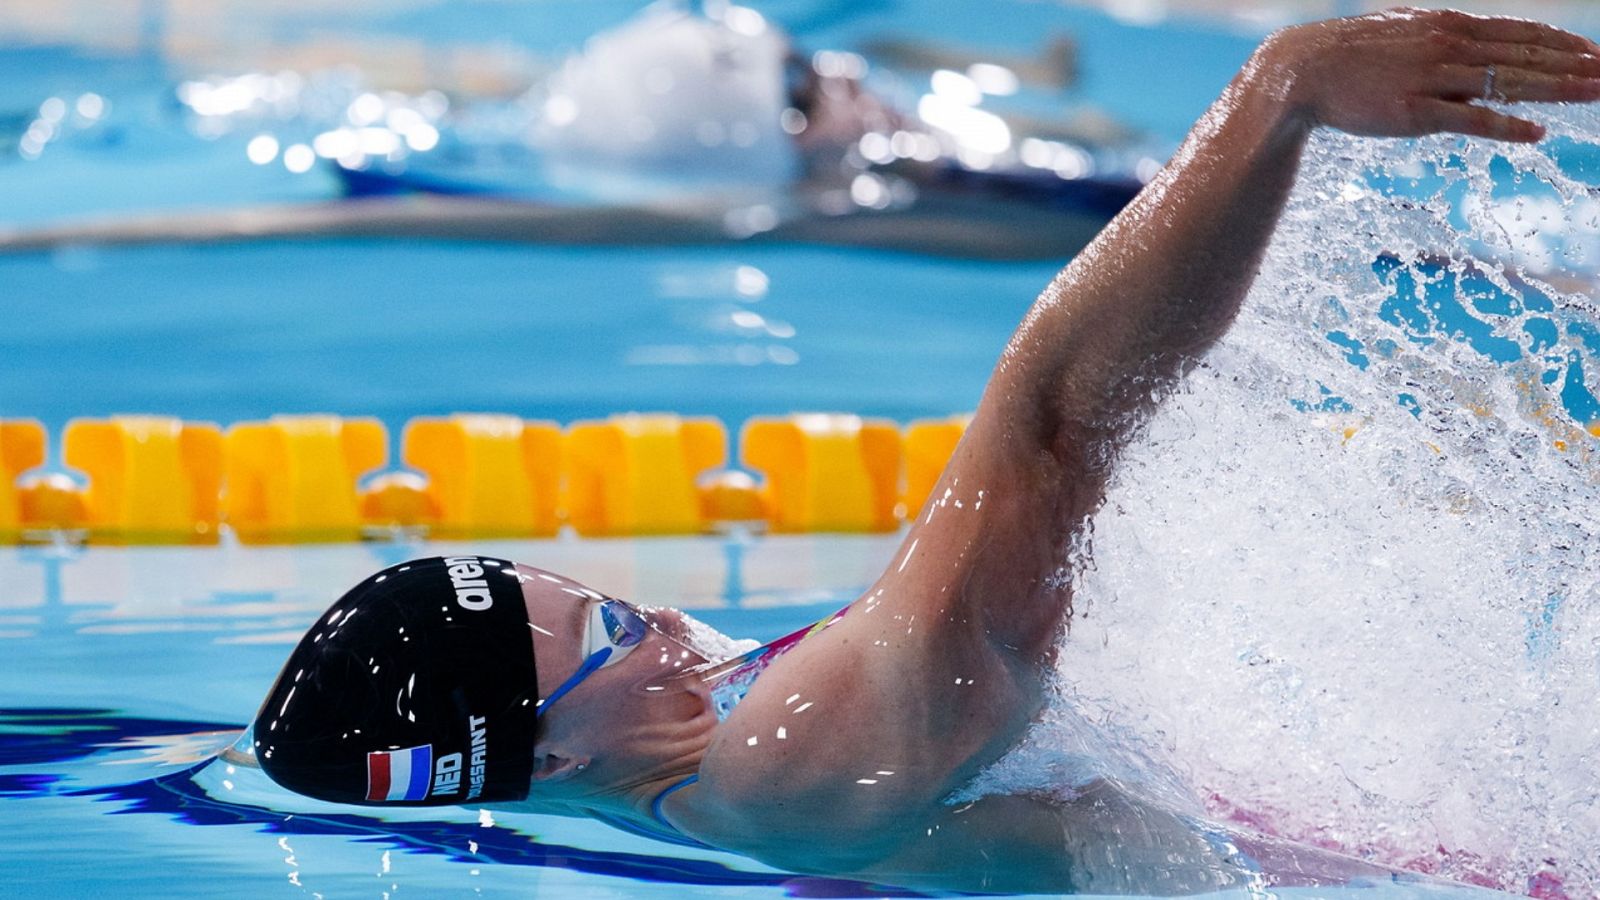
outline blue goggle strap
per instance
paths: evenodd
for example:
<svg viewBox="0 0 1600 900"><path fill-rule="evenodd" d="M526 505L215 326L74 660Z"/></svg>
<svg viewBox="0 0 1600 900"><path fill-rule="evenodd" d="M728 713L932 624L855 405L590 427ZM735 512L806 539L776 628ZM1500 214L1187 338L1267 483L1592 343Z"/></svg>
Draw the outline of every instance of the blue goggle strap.
<svg viewBox="0 0 1600 900"><path fill-rule="evenodd" d="M536 718L541 717L552 703L574 688L594 672L603 666L614 651L610 646L599 650L589 656L575 673L556 688L551 694L540 700L535 714Z"/></svg>

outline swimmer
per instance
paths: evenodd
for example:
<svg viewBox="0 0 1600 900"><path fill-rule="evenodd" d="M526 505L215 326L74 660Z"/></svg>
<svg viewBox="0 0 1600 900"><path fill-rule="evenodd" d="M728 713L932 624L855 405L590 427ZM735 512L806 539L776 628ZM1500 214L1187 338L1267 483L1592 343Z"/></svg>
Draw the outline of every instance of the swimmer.
<svg viewBox="0 0 1600 900"><path fill-rule="evenodd" d="M1076 122L1010 121L951 100L928 105L945 128L897 110L864 86L865 62L849 52L802 56L784 32L752 9L720 2L699 13L671 2L653 4L621 24L597 34L524 97L477 117L516 122L494 138L472 142L459 134L447 153L413 155L394 163L328 164L346 193L342 200L202 212L138 215L0 231L0 251L25 251L88 243L201 242L313 236L419 237L520 242L646 245L741 241L833 243L982 258L1060 258L1079 251L1143 185L1129 172L1096 172L1084 139L1131 156L1132 136L1106 127L1106 116L1079 116ZM1016 150L1028 134L1071 161L1068 169L1022 164ZM964 164L973 130L984 132L981 167ZM868 133L881 138L871 160L859 147Z"/></svg>
<svg viewBox="0 0 1600 900"><path fill-rule="evenodd" d="M287 788L327 800L363 804L453 804L596 818L633 832L743 854L775 867L930 891L1170 893L1406 876L1349 857L1208 824L1110 779L1079 786L1070 796L991 796L954 805L947 800L1014 745L1039 715L1072 605L1069 546L1100 501L1121 449L1150 408L1231 324L1262 259L1313 129L1328 128L1379 138L1454 132L1509 142L1539 141L1542 127L1482 102L1600 100L1600 45L1541 23L1452 12L1402 10L1286 28L1265 41L1193 130L1172 162L1043 293L1003 352L972 423L931 498L881 577L854 603L817 625L757 649L738 648L675 610L638 608L555 574L473 554L387 568L348 592L295 649L254 723L252 745L264 771Z"/></svg>

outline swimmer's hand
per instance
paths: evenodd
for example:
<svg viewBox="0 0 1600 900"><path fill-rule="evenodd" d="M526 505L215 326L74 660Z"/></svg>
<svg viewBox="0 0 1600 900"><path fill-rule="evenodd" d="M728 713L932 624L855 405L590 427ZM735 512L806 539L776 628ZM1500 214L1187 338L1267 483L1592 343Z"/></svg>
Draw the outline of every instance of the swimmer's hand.
<svg viewBox="0 0 1600 900"><path fill-rule="evenodd" d="M1323 125L1363 136L1408 137L1446 131L1513 142L1534 142L1545 134L1541 125L1489 108L1483 102L1554 101L1592 101L1600 99L1600 44L1544 23L1513 18L1476 16L1460 12L1401 9L1365 16L1314 23L1280 30L1262 47L1241 75L1272 85L1308 126Z"/></svg>

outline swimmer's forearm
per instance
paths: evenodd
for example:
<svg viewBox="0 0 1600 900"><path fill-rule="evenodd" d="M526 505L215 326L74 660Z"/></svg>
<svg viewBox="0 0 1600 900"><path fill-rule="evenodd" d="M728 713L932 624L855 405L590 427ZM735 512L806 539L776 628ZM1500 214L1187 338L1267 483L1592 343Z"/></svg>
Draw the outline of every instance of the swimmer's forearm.
<svg viewBox="0 0 1600 900"><path fill-rule="evenodd" d="M1269 45L1258 52L1194 129L1167 167L1042 294L1007 350L1008 362L1036 369L1026 377L1044 393L1040 403L1053 448L1103 458L1092 445L1113 435L1128 414L1134 412L1229 326L1252 282L1294 180L1311 122L1291 101Z"/></svg>

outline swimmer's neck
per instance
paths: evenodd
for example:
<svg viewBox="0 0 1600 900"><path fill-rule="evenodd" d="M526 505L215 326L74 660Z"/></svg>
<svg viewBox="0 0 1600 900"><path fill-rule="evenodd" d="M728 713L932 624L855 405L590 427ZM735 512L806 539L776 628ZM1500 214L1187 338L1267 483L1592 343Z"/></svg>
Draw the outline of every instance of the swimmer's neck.
<svg viewBox="0 0 1600 900"><path fill-rule="evenodd" d="M676 724L648 729L646 755L652 762L641 777L610 798L613 802L595 808L612 815L621 814L647 827L659 825L657 800L669 791L673 793L673 804L681 806L693 788L683 783L698 777L703 759L715 733L722 723L716 712L714 693L719 686L748 666L751 656L770 647L770 642L743 653L689 667L664 680L660 685L663 701L674 697L693 698L694 714Z"/></svg>
<svg viewBox="0 0 1600 900"><path fill-rule="evenodd" d="M725 659L710 660L684 668L659 681L641 686L663 701L661 708L677 708L679 714L637 725L633 741L635 777L596 798L591 808L609 816L620 815L648 827L657 825L656 800L672 790L671 806L681 811L686 803L693 806L693 785L681 791L675 789L697 775L715 732L727 715L729 683L744 680L746 688L769 663L786 653L809 635L842 617L844 609L824 620Z"/></svg>
<svg viewBox="0 0 1600 900"><path fill-rule="evenodd" d="M636 684L635 689L650 692L652 708L664 711L634 722L624 738L589 761L590 775L603 779L577 796L559 799L548 795L539 802L550 812L567 815L590 815L604 819L623 818L647 830L657 826L654 804L659 795L697 774L719 723L711 704L716 672L727 667L728 659L699 664Z"/></svg>

